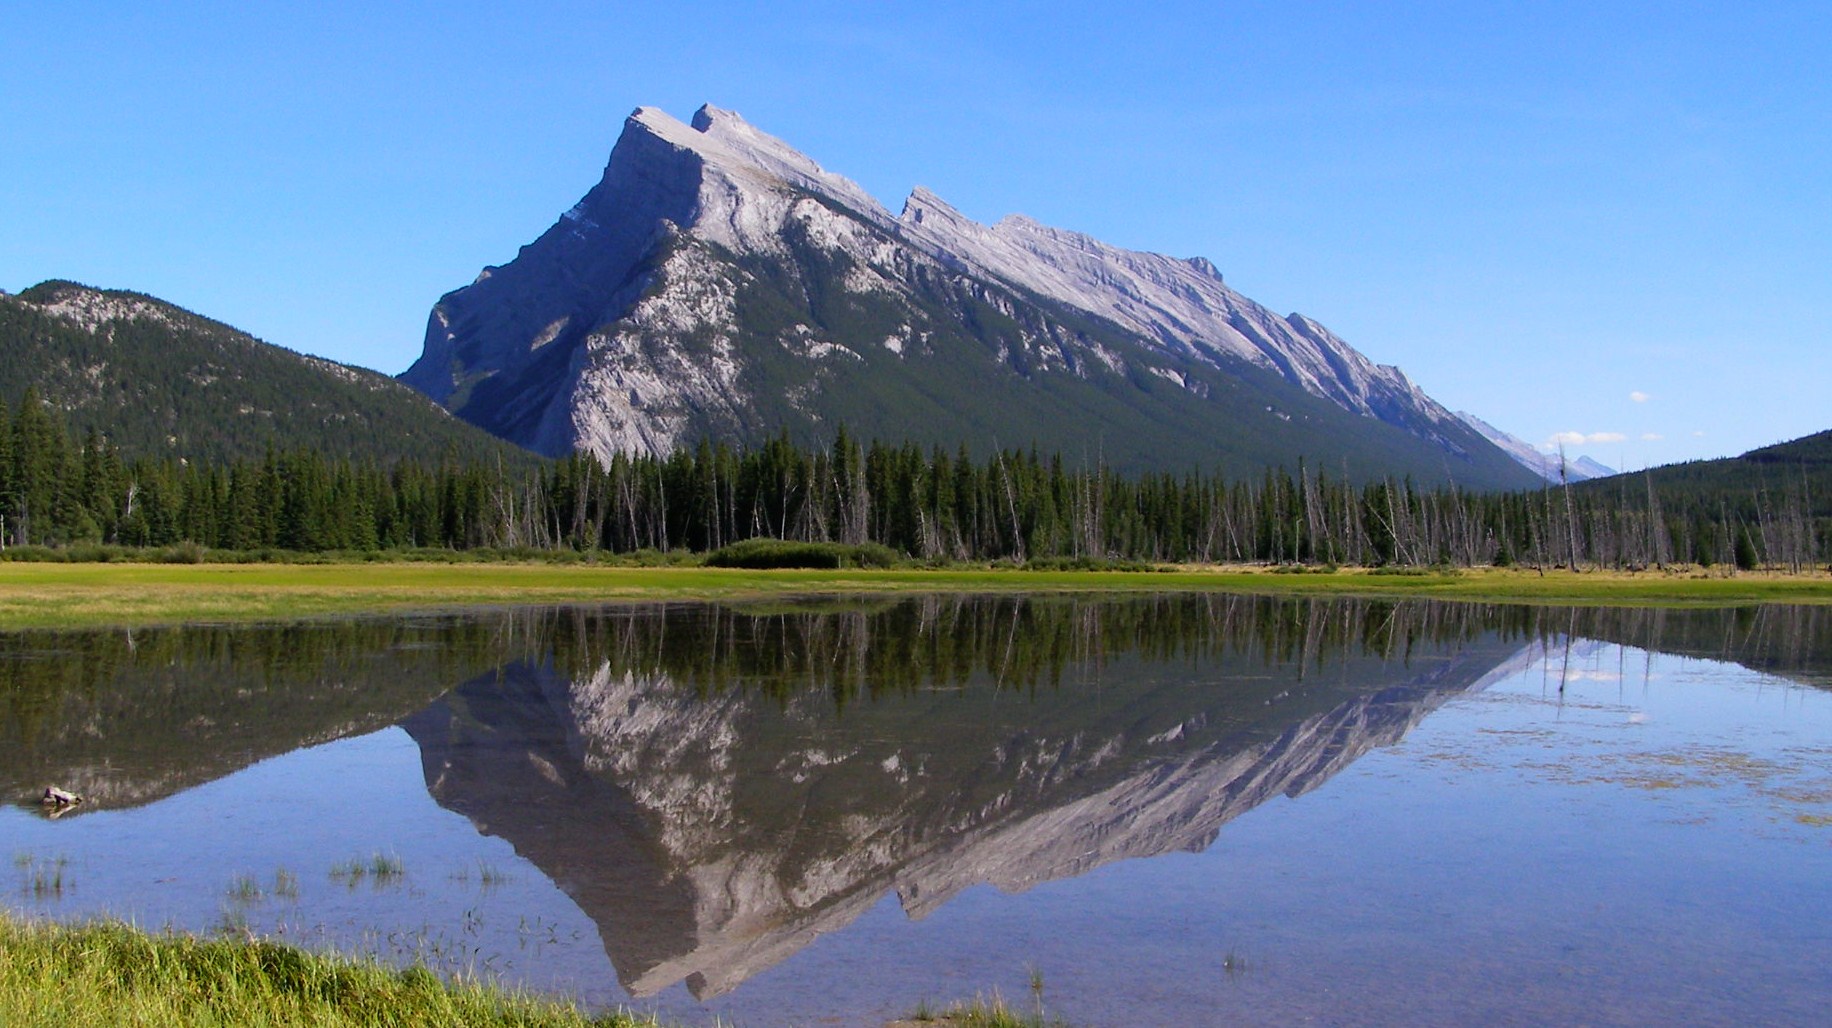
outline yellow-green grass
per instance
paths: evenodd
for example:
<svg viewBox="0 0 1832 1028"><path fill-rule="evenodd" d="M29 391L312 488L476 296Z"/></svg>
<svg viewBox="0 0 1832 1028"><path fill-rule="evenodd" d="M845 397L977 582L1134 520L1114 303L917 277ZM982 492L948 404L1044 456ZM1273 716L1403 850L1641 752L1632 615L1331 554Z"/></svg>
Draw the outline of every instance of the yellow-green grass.
<svg viewBox="0 0 1832 1028"><path fill-rule="evenodd" d="M95 627L190 622L253 621L495 605L757 598L794 594L1065 591L1090 592L1204 591L1315 595L1412 596L1507 602L1626 605L1725 605L1757 602L1832 603L1832 577L1822 572L1798 575L1672 571L1625 572L1492 569L1400 575L1345 569L1333 573L1279 574L1257 567L1177 567L1160 571L1038 571L998 568L855 570L752 570L691 567L627 567L540 563L462 564L382 563L287 565L261 564L62 564L0 563L0 628Z"/></svg>
<svg viewBox="0 0 1832 1028"><path fill-rule="evenodd" d="M407 1026L429 1025L632 1028L658 1023L621 1014L590 1016L570 1004L537 998L474 982L445 983L423 968L400 970L371 962L311 953L277 943L147 933L114 921L70 927L0 917L0 1025L16 1028L81 1025L140 1026Z"/></svg>
<svg viewBox="0 0 1832 1028"><path fill-rule="evenodd" d="M1067 1023L1038 1010L1034 1012L1023 1011L1007 1003L995 993L990 1000L980 996L971 1001L955 1003L938 1012L932 1011L925 1004L907 1018L887 1024L886 1028L1067 1028Z"/></svg>

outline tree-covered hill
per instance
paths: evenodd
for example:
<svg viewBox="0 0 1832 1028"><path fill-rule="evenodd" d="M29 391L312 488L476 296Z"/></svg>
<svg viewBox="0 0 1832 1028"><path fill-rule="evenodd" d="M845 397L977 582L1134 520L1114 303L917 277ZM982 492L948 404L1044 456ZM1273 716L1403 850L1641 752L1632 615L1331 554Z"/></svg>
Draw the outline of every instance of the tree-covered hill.
<svg viewBox="0 0 1832 1028"><path fill-rule="evenodd" d="M1755 449L1735 457L1679 463L1583 483L1573 488L1601 495L1627 490L1644 496L1650 484L1664 505L1683 509L1700 505L1715 510L1726 506L1731 515L1742 514L1753 519L1759 506L1781 507L1791 503L1817 517L1832 517L1832 430Z"/></svg>
<svg viewBox="0 0 1832 1028"><path fill-rule="evenodd" d="M533 461L532 455L450 416L442 408L383 374L296 353L141 293L92 288L65 281L48 281L16 295L0 295L0 402L16 408L29 389L61 413L69 429L78 439L95 430L128 457L174 458L211 463L259 459L269 449L311 448L333 458L439 461L448 455L469 462L501 460L520 467Z"/></svg>
<svg viewBox="0 0 1832 1028"><path fill-rule="evenodd" d="M1751 463L1760 464L1783 464L1807 467L1822 471L1832 468L1832 429L1786 442L1780 443L1750 451L1738 459Z"/></svg>

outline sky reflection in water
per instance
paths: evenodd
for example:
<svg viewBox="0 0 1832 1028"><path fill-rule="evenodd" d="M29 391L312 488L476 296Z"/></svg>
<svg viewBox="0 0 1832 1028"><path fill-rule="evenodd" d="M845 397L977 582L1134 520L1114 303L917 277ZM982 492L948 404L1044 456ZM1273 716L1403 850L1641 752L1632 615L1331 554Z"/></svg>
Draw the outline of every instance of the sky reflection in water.
<svg viewBox="0 0 1832 1028"><path fill-rule="evenodd" d="M1584 615L1589 637L1565 646L1566 613L1350 604L946 600L845 610L570 612L490 625L395 624L384 639L242 640L187 652L197 695L127 659L96 680L172 717L162 741L202 738L192 752L158 754L111 740L133 724L71 691L23 692L51 650L83 652L69 640L16 642L2 779L19 791L61 772L120 799L53 822L24 807L0 810L12 909L69 919L106 911L151 926L243 930L499 975L510 981L695 1020L779 1025L830 1015L861 1024L991 988L1029 1002L1029 969L1042 972L1045 1006L1079 1024L1160 1022L1815 1021L1832 987L1825 963L1832 870L1832 713L1819 654L1832 646L1818 620L1787 611ZM264 689L296 696L327 667L381 696L381 729L324 695L325 725L288 709L301 749L280 729L251 724ZM1734 656L1792 677L1622 643ZM886 659L914 669L896 689L874 691ZM270 657L306 653L302 668Z"/></svg>

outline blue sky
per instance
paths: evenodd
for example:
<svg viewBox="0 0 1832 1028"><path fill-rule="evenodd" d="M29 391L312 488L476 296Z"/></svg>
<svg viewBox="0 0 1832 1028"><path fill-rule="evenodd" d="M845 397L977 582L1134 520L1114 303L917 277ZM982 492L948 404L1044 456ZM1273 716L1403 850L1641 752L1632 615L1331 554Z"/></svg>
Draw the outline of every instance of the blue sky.
<svg viewBox="0 0 1832 1028"><path fill-rule="evenodd" d="M51 276L152 293L295 349L397 373L416 357L431 304L536 236L595 182L627 112L650 103L684 118L703 101L736 110L897 208L912 185L925 184L980 221L1016 211L1134 248L1212 258L1236 288L1280 311L1313 315L1378 362L1398 364L1433 396L1537 443L1570 432L1571 449L1623 467L1722 455L1832 427L1823 394L1832 364L1832 4L971 3L877 4L88 3L11 4L0 28L0 287L15 291Z"/></svg>

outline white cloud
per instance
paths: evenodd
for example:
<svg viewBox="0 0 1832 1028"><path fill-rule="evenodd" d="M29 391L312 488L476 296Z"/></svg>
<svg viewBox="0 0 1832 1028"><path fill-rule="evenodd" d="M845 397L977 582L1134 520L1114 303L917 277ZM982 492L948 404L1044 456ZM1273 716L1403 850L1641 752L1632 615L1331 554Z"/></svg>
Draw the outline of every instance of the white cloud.
<svg viewBox="0 0 1832 1028"><path fill-rule="evenodd" d="M1639 437L1644 441L1659 441L1664 438L1662 434L1649 432L1650 433L1644 433Z"/></svg>
<svg viewBox="0 0 1832 1028"><path fill-rule="evenodd" d="M1702 430L1696 430L1691 433L1693 437L1697 438L1701 438L1705 437L1706 433Z"/></svg>
<svg viewBox="0 0 1832 1028"><path fill-rule="evenodd" d="M1575 446L1590 444L1617 443L1626 441L1627 435L1617 432L1604 432L1586 433L1574 431L1555 433L1547 442L1547 447L1556 447L1560 445Z"/></svg>
<svg viewBox="0 0 1832 1028"><path fill-rule="evenodd" d="M1638 390L1634 390L1629 393L1629 399L1636 403L1646 403L1651 398L1648 393Z"/></svg>

